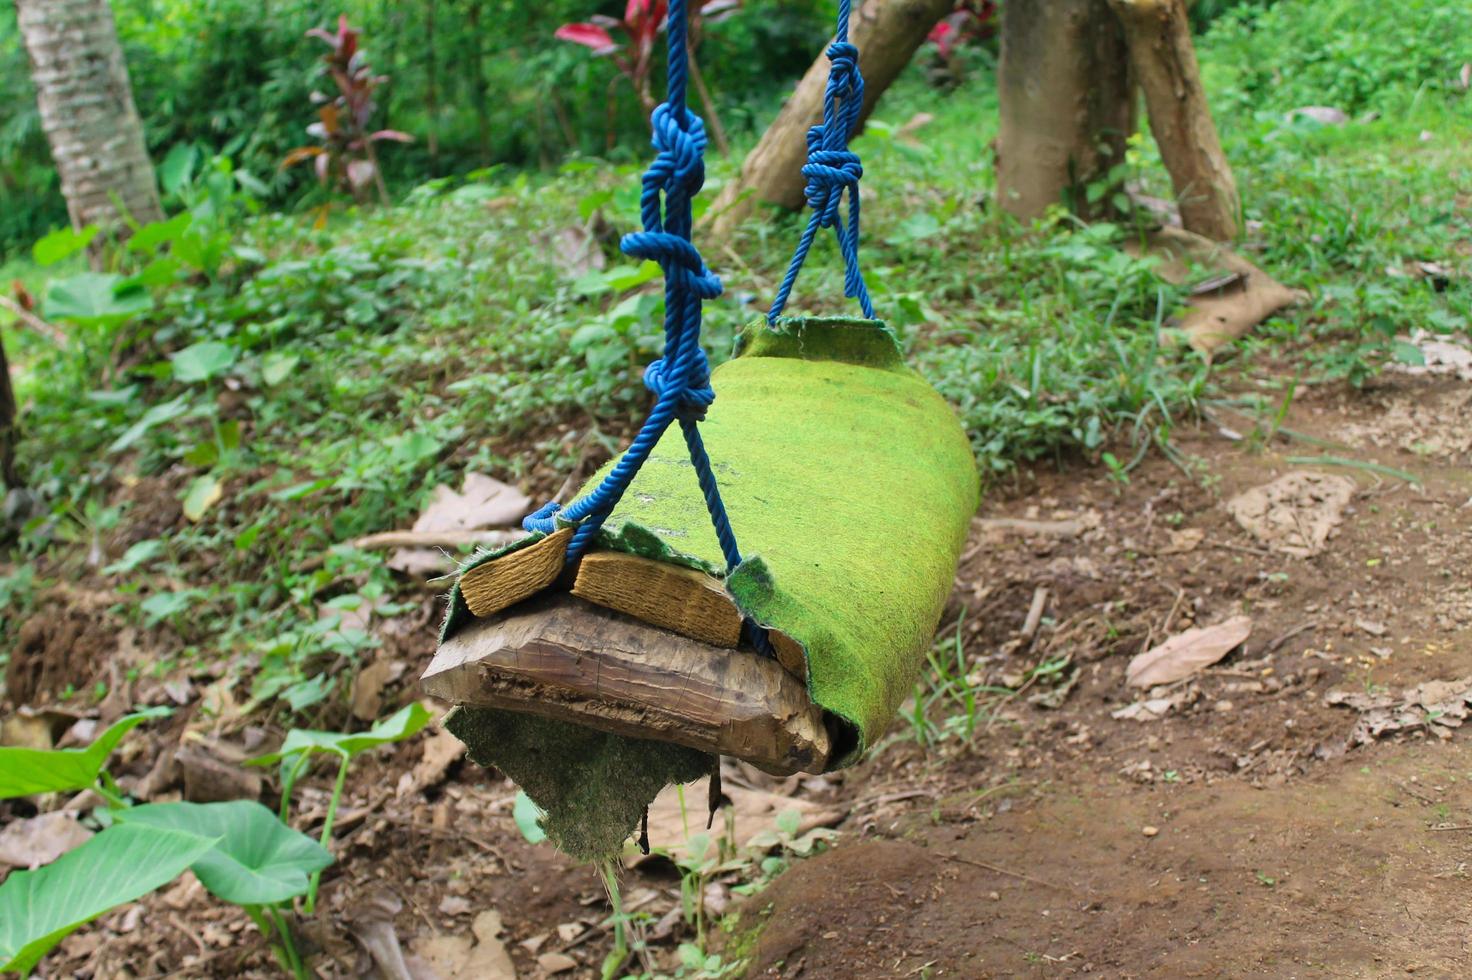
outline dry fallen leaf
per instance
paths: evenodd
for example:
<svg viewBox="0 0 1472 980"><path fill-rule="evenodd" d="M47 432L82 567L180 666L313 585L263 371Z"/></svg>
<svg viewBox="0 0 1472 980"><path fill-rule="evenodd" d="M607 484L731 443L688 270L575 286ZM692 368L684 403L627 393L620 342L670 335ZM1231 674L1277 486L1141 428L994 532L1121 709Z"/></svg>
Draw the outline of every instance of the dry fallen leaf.
<svg viewBox="0 0 1472 980"><path fill-rule="evenodd" d="M436 486L431 501L413 525L413 531L422 534L443 534L517 525L531 508L533 502L513 486L480 473L468 473L459 493L444 485ZM447 570L451 564L436 548L398 548L386 563L390 568L413 575L433 574Z"/></svg>
<svg viewBox="0 0 1472 980"><path fill-rule="evenodd" d="M402 901L388 889L379 887L373 890L357 903L356 912L350 926L353 935L372 959L384 980L416 980L409 970L394 924L394 917L402 907Z"/></svg>
<svg viewBox="0 0 1472 980"><path fill-rule="evenodd" d="M413 792L422 792L443 780L449 767L465 753L466 745L447 730L440 730L424 741L421 759L411 772L400 778L395 797L402 799Z"/></svg>
<svg viewBox="0 0 1472 980"><path fill-rule="evenodd" d="M1260 542L1276 551L1296 557L1309 557L1322 552L1333 530L1338 527L1355 490L1355 482L1343 476L1295 470L1269 483L1241 493L1227 502L1226 507L1240 526Z"/></svg>
<svg viewBox="0 0 1472 980"><path fill-rule="evenodd" d="M776 826L777 817L785 811L796 810L800 813L798 835L819 827L831 826L842 819L843 814L810 801L734 785L728 782L723 789L734 810L736 840L745 841ZM689 838L706 833L707 813L704 791L685 792L683 804L677 786L663 790L649 808L649 837L652 847L677 860L687 855ZM639 864L644 858L631 841L627 846L626 864ZM724 826L725 815L717 813L714 825L718 831Z"/></svg>
<svg viewBox="0 0 1472 980"><path fill-rule="evenodd" d="M1177 704L1177 700L1173 698L1157 698L1133 703L1111 713L1111 717L1117 720L1130 720L1146 722L1162 720Z"/></svg>
<svg viewBox="0 0 1472 980"><path fill-rule="evenodd" d="M555 975L576 969L578 965L577 961L566 954L553 952L542 954L537 957L538 964L547 975Z"/></svg>
<svg viewBox="0 0 1472 980"><path fill-rule="evenodd" d="M376 660L360 670L354 679L351 691L351 709L354 716L363 722L371 722L377 719L383 705L382 692L395 673L393 664L388 660Z"/></svg>
<svg viewBox="0 0 1472 980"><path fill-rule="evenodd" d="M432 533L474 530L498 526L516 525L531 508L531 500L514 487L483 474L468 473L458 494L445 485L436 486L429 505L415 522L412 529L417 532Z"/></svg>
<svg viewBox="0 0 1472 980"><path fill-rule="evenodd" d="M66 812L49 812L27 819L13 821L0 830L0 866L7 865L21 868L32 869L51 862L89 839L93 834L77 822L73 814Z"/></svg>
<svg viewBox="0 0 1472 980"><path fill-rule="evenodd" d="M1251 632L1252 622L1248 616L1238 616L1215 626L1190 629L1135 657L1127 667L1126 678L1130 686L1146 688L1181 680L1217 662L1247 639Z"/></svg>
<svg viewBox="0 0 1472 980"><path fill-rule="evenodd" d="M478 914L472 926L473 937L440 933L417 941L411 945L416 958L427 961L438 980L516 980L516 972L510 956L499 936L503 929L500 914L493 909Z"/></svg>
<svg viewBox="0 0 1472 980"><path fill-rule="evenodd" d="M1443 739L1450 737L1451 730L1462 726L1472 715L1472 676L1452 681L1429 681L1399 694L1332 691L1325 696L1326 704L1352 708L1360 713L1349 739L1352 744L1366 744L1378 738L1404 731L1423 729Z"/></svg>

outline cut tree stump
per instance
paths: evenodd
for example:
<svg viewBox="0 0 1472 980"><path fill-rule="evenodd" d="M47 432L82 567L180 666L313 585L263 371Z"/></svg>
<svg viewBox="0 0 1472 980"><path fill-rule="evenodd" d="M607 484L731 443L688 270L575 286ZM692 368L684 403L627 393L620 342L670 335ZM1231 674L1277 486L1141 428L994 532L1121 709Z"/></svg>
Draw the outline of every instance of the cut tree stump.
<svg viewBox="0 0 1472 980"><path fill-rule="evenodd" d="M713 754L736 756L774 775L824 771L833 743L821 709L811 703L803 683L776 661L749 650L724 648L681 637L564 593L546 593L525 602L496 619L472 622L443 643L421 681L426 692L459 705L527 712L631 737L659 739Z"/></svg>
<svg viewBox="0 0 1472 980"><path fill-rule="evenodd" d="M1218 241L1230 241L1238 235L1240 204L1234 176L1223 151L1202 84L1184 0L1108 0L1124 27L1134 72L1145 95L1150 128L1172 181L1185 229Z"/></svg>
<svg viewBox="0 0 1472 980"><path fill-rule="evenodd" d="M822 122L822 106L831 66L824 48L754 149L745 157L739 177L726 185L711 206L706 221L714 235L725 236L748 216L759 201L792 211L803 207L805 179L801 172L807 157L806 133L810 127ZM954 0L868 0L853 12L850 40L859 50L859 69L865 80L865 98L859 122L860 129L880 97L909 62L933 26L953 9Z"/></svg>

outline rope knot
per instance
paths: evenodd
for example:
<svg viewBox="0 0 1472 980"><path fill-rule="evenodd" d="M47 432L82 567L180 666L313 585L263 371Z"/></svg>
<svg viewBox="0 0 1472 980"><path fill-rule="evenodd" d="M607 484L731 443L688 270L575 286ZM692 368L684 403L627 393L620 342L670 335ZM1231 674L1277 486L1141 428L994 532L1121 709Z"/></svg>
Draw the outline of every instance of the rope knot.
<svg viewBox="0 0 1472 980"><path fill-rule="evenodd" d="M838 208L845 190L856 190L864 171L859 156L846 148L841 150L823 149L824 127L816 126L809 131L808 138L809 149L808 162L801 170L806 179L805 196L808 204L819 217L819 227L833 227L838 219Z"/></svg>
<svg viewBox="0 0 1472 980"><path fill-rule="evenodd" d="M670 375L670 368L665 358L656 359L646 368L643 378L645 386L660 400L664 400L667 396L674 395L678 406L678 414L683 418L703 420L706 410L714 401L715 395L710 382L710 367L708 358L703 349L696 347L688 369L688 375L681 386L679 379Z"/></svg>
<svg viewBox="0 0 1472 980"><path fill-rule="evenodd" d="M699 252L689 240L671 232L661 231L640 231L627 234L621 241L621 250L631 257L651 260L660 264L668 282L676 285L682 291L694 294L703 299L711 299L721 295L723 288L720 278L707 267Z"/></svg>
<svg viewBox="0 0 1472 980"><path fill-rule="evenodd" d="M704 180L704 167L703 156L707 143L703 120L697 115L687 110L677 114L666 101L655 108L651 118L653 147L658 151L656 159L650 168L650 175L658 175L666 191L679 190L692 197L700 190Z"/></svg>

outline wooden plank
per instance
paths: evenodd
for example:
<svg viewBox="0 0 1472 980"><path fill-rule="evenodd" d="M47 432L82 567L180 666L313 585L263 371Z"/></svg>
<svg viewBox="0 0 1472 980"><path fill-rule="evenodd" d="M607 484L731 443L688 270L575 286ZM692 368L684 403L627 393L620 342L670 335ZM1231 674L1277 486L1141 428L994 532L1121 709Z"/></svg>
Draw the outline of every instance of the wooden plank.
<svg viewBox="0 0 1472 980"><path fill-rule="evenodd" d="M719 647L736 648L741 640L742 617L720 579L697 570L620 552L603 551L588 553L581 561L572 593L590 602L628 615L660 628Z"/></svg>
<svg viewBox="0 0 1472 980"><path fill-rule="evenodd" d="M461 593L470 611L479 618L490 617L532 596L553 584L561 573L565 564L567 547L574 532L572 528L563 528L523 549L507 554L465 572L458 581Z"/></svg>
<svg viewBox="0 0 1472 980"><path fill-rule="evenodd" d="M722 648L675 635L564 593L545 593L522 604L496 620L471 623L443 643L421 681L426 692L457 704L534 713L628 736L665 740L711 753L734 756L776 775L823 771L833 745L822 711L808 699L804 684L775 661L748 650Z"/></svg>

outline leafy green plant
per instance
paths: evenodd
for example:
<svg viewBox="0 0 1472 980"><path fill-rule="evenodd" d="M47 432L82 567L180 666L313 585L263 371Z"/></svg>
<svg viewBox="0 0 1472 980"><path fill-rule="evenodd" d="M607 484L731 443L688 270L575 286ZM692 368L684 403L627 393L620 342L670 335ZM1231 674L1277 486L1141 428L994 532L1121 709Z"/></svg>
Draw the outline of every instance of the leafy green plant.
<svg viewBox="0 0 1472 980"><path fill-rule="evenodd" d="M122 827L141 826L164 832L179 832L214 837L214 846L189 865L202 885L220 900L242 907L272 945L283 967L297 977L310 976L296 950L291 930L281 909L294 898L308 894L323 869L333 862L332 856L323 845L290 828L269 809L254 801L232 801L208 804L178 803L148 805L118 812L115 817Z"/></svg>
<svg viewBox="0 0 1472 980"><path fill-rule="evenodd" d="M168 883L215 847L216 841L190 832L120 825L107 829L51 863L33 871L15 871L0 886L0 972L29 973L44 955L70 933L113 908L136 899Z"/></svg>
<svg viewBox="0 0 1472 980"><path fill-rule="evenodd" d="M128 732L146 721L170 715L169 708L154 708L124 716L114 723L85 748L45 750L19 746L0 746L0 799L92 788L116 803L122 802L104 769L108 758Z"/></svg>
<svg viewBox="0 0 1472 980"><path fill-rule="evenodd" d="M282 161L282 168L313 159L318 178L324 186L345 190L358 200L363 198L370 186L377 188L383 203L388 203L388 194L377 158L376 144L383 141L412 142L408 134L391 129L370 130L370 122L377 108L373 93L389 79L373 73L359 47L360 32L350 28L346 14L340 16L335 33L319 27L308 31L306 35L322 40L330 49L322 60L337 90L335 97L313 92L313 101L321 104L318 121L308 127L309 134L317 138L321 143L295 148Z"/></svg>
<svg viewBox="0 0 1472 980"><path fill-rule="evenodd" d="M11 875L0 887L0 971L28 973L45 954L71 932L109 910L159 888L189 867L212 895L246 910L272 947L283 967L297 977L308 977L282 909L294 898L306 894L332 858L324 846L292 829L268 809L254 801L150 804L131 808L105 770L106 759L130 730L147 720L168 714L167 709L153 709L121 718L85 749L43 750L14 747L0 748L0 798L92 788L108 802L110 823L86 842L43 868Z"/></svg>
<svg viewBox="0 0 1472 980"><path fill-rule="evenodd" d="M351 763L361 753L411 737L429 724L433 715L416 701L375 724L366 732L353 734L297 729L289 732L280 750L250 760L251 765L262 766L279 765L281 786L281 803L280 818L283 823L288 819L292 789L314 754L321 753L338 758L338 771L323 824L320 841L324 849L330 841L337 810ZM313 874L306 894L305 911L310 915L314 909L320 875L320 871Z"/></svg>

